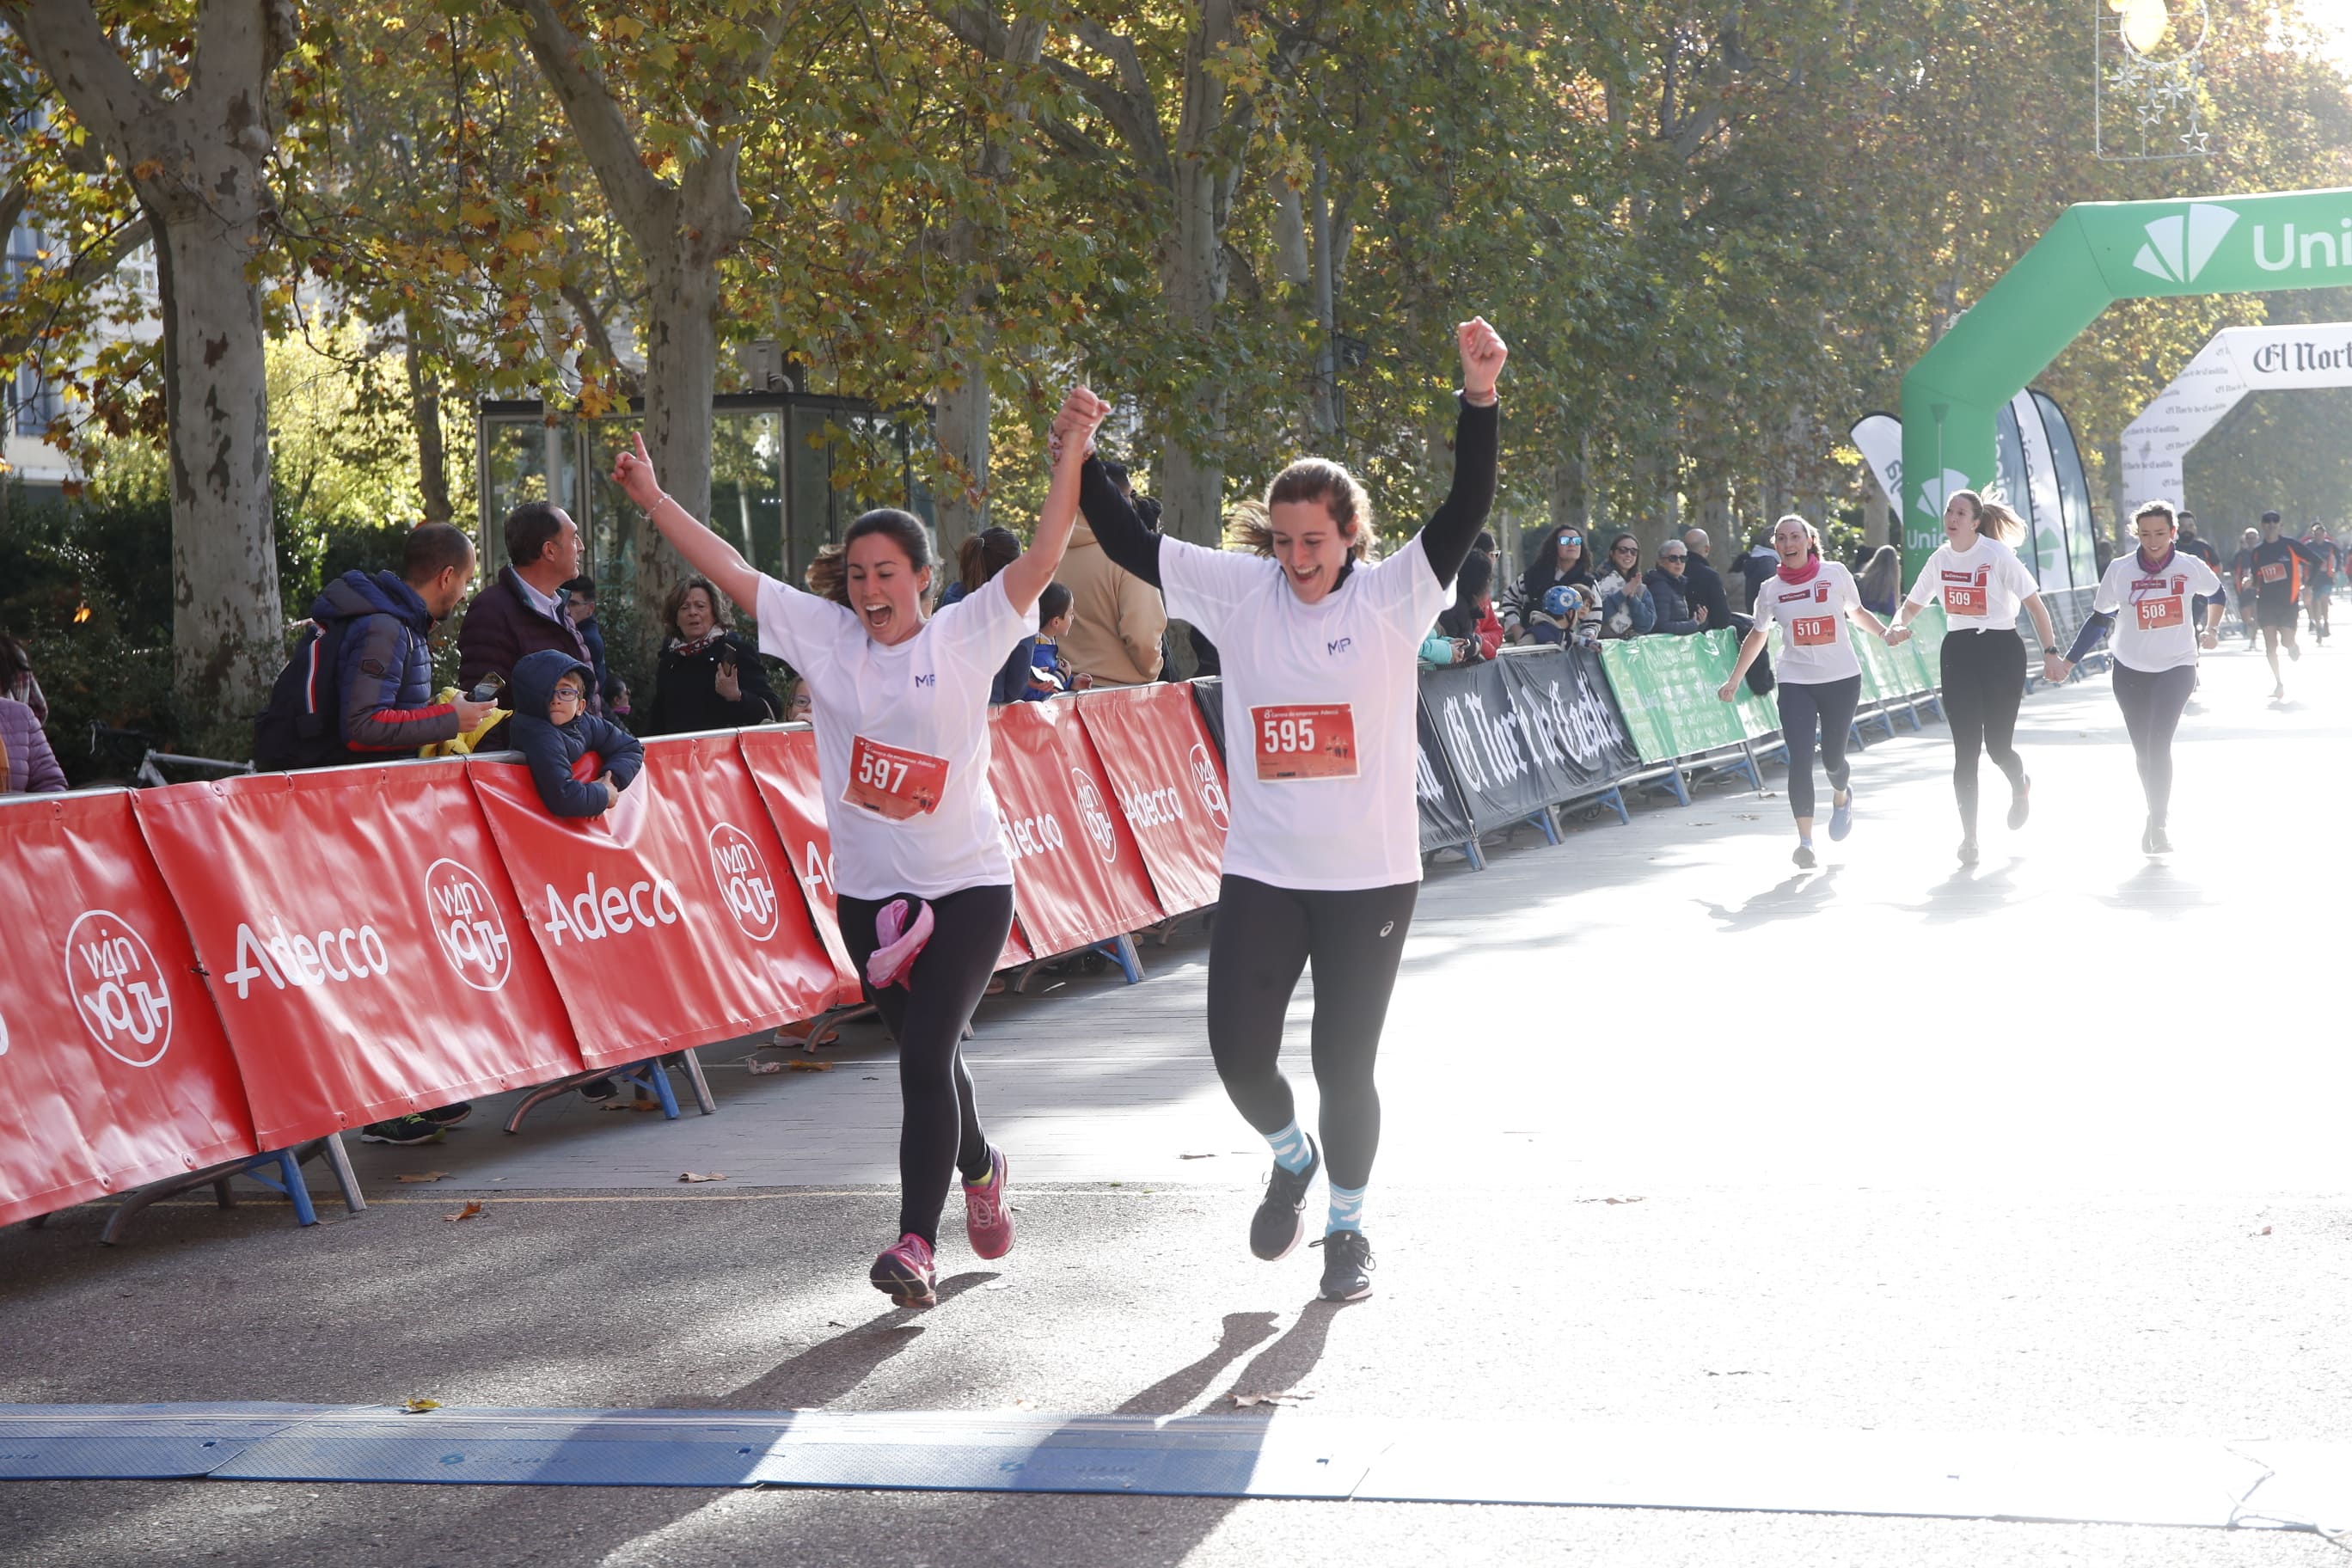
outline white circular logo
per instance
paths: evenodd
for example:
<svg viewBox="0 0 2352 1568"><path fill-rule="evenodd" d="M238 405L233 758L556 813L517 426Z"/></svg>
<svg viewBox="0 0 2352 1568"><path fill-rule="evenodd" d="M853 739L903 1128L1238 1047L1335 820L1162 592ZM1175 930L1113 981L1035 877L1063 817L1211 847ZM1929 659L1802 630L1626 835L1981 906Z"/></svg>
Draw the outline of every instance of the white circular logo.
<svg viewBox="0 0 2352 1568"><path fill-rule="evenodd" d="M501 989L513 972L512 949L499 910L485 882L472 869L452 859L440 858L428 867L424 886L428 919L440 950L460 979L474 989L489 993Z"/></svg>
<svg viewBox="0 0 2352 1568"><path fill-rule="evenodd" d="M1074 766L1071 774L1084 829L1106 864L1116 863L1117 845L1115 826L1090 775Z"/></svg>
<svg viewBox="0 0 2352 1568"><path fill-rule="evenodd" d="M1203 806L1221 831L1230 831L1226 799L1214 760L1204 743L1195 743L1191 749L1189 759L1195 791Z"/></svg>
<svg viewBox="0 0 2352 1568"><path fill-rule="evenodd" d="M162 1058L169 1046L173 1022L172 1001L163 972L141 933L112 911L94 910L83 913L68 931L64 952L68 986L87 1031L100 1047L130 1066L148 1068Z"/></svg>
<svg viewBox="0 0 2352 1568"><path fill-rule="evenodd" d="M9 1047L9 1039L5 1015L0 1015L0 1057L5 1057Z"/></svg>
<svg viewBox="0 0 2352 1568"><path fill-rule="evenodd" d="M711 867L723 902L743 931L756 941L765 941L776 933L780 910L775 883L753 839L742 830L723 820L715 825L707 837Z"/></svg>

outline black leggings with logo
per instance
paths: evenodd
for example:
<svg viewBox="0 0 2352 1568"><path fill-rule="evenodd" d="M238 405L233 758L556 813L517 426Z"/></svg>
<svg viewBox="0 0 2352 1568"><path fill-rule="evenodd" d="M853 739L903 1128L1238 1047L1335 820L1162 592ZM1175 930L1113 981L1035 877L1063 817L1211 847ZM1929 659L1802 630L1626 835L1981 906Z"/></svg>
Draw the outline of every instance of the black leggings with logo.
<svg viewBox="0 0 2352 1568"><path fill-rule="evenodd" d="M917 1234L934 1246L952 1171L976 1181L990 1170L988 1146L977 1112L974 1085L961 1052L961 1037L1003 952L1013 913L1011 886L981 886L929 899L936 925L904 984L883 991L865 990L898 1042L903 1109L900 1152L902 1192L899 1234ZM875 917L889 900L869 900L845 895L838 898L839 922L848 952L861 975L877 945Z"/></svg>
<svg viewBox="0 0 2352 1568"><path fill-rule="evenodd" d="M1954 745L1953 786L1965 834L1972 838L1977 832L1979 755L1986 752L2007 778L2013 791L2022 789L2027 780L2023 765L2011 742L2023 692L2026 658L2022 639L2013 628L1978 632L1950 631L1943 642L1940 658L1941 702L1951 730Z"/></svg>
<svg viewBox="0 0 2352 1568"><path fill-rule="evenodd" d="M1794 818L1810 820L1816 813L1811 764L1817 730L1822 760L1833 793L1847 789L1851 772L1844 753L1858 704L1861 679L1859 673L1833 681L1815 683L1780 682L1778 689L1782 732L1788 753L1787 792Z"/></svg>
<svg viewBox="0 0 2352 1568"><path fill-rule="evenodd" d="M1208 974L1207 1021L1213 1058L1230 1099L1261 1134L1277 1133L1297 1117L1292 1089L1278 1067L1286 1015L1301 973L1311 959L1316 987L1309 1056L1319 1096L1318 1131L1329 1183L1356 1189L1368 1182L1381 1134L1381 1107L1373 1076L1381 1036L1420 885L1417 881L1366 889L1297 891L1228 873L1221 880Z"/></svg>

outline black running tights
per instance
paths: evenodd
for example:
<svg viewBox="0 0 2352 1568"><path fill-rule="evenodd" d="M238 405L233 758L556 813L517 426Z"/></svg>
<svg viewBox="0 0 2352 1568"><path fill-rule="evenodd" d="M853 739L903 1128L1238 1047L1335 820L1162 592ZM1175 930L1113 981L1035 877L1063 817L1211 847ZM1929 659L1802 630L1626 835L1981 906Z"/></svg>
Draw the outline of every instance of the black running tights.
<svg viewBox="0 0 2352 1568"><path fill-rule="evenodd" d="M1822 760L1833 793L1848 787L1851 772L1844 753L1859 700L1861 679L1859 673L1836 680L1811 685L1781 680L1777 688L1782 732L1788 753L1787 793L1794 817L1807 821L1815 816L1812 761L1817 730Z"/></svg>
<svg viewBox="0 0 2352 1568"><path fill-rule="evenodd" d="M2114 664L2113 687L2131 740L2147 801L2148 822L2158 827L2167 826L2172 779L2171 742L2195 682L2195 666L2182 666L2157 672L2142 672L2118 661Z"/></svg>
<svg viewBox="0 0 2352 1568"><path fill-rule="evenodd" d="M990 1170L988 1146L979 1121L973 1082L961 1053L961 1037L1003 952L1013 912L1011 886L981 886L929 900L936 925L908 977L912 984L865 990L898 1042L902 1098L900 1233L919 1235L934 1246L952 1170L977 1180ZM839 922L848 952L861 975L877 946L876 915L887 901L842 896L838 899Z"/></svg>
<svg viewBox="0 0 2352 1568"><path fill-rule="evenodd" d="M1311 958L1315 985L1310 1058L1319 1097L1319 1138L1330 1184L1354 1189L1368 1183L1380 1137L1381 1108L1373 1076L1378 1047L1420 883L1349 890L1291 890L1228 873L1222 879L1211 947L1207 1003L1208 1034L1216 1068L1234 1104L1262 1135L1278 1132L1297 1116L1292 1089L1277 1067L1287 1008L1302 972Z"/></svg>
<svg viewBox="0 0 2352 1568"><path fill-rule="evenodd" d="M2024 767L2012 743L2016 721L2023 692L2025 653L2022 640L2012 628L1982 632L1949 632L1943 642L1940 663L1942 683L1941 702L1951 730L1954 746L1953 786L1965 834L1973 838L1977 831L1979 752L1990 755L2015 792L2026 783Z"/></svg>

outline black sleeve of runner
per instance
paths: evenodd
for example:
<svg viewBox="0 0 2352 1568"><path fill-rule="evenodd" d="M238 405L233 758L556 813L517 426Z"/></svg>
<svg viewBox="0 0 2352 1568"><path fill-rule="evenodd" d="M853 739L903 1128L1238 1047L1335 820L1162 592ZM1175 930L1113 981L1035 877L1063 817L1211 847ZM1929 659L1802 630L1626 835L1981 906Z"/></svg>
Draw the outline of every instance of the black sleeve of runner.
<svg viewBox="0 0 2352 1568"><path fill-rule="evenodd" d="M2077 664L2099 642L2104 639L2116 619L2114 612L2095 612L2086 616L2065 658L2069 664Z"/></svg>
<svg viewBox="0 0 2352 1568"><path fill-rule="evenodd" d="M1449 495L1418 535L1424 554L1441 584L1454 582L1488 514L1496 492L1499 424L1499 401L1482 406L1461 402L1455 442L1455 469Z"/></svg>
<svg viewBox="0 0 2352 1568"><path fill-rule="evenodd" d="M1147 528L1132 505L1110 481L1099 458L1089 455L1081 470L1080 510L1108 560L1158 589L1162 586L1159 564L1160 536Z"/></svg>

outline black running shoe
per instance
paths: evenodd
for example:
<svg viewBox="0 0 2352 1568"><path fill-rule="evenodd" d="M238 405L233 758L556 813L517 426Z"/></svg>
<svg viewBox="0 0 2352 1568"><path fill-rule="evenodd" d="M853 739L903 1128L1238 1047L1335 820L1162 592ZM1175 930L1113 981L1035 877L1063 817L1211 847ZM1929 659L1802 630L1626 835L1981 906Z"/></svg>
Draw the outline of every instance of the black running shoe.
<svg viewBox="0 0 2352 1568"><path fill-rule="evenodd" d="M2030 777L2014 792L2006 820L2008 828L2012 831L2021 828L2027 822L2030 813L2030 796L2031 782Z"/></svg>
<svg viewBox="0 0 2352 1568"><path fill-rule="evenodd" d="M579 1091L583 1098L594 1101L605 1101L613 1099L620 1092L620 1087L611 1077L592 1080L581 1086Z"/></svg>
<svg viewBox="0 0 2352 1568"><path fill-rule="evenodd" d="M1320 1166L1320 1152L1312 1136L1308 1135L1310 1160L1306 1169L1294 1174L1276 1163L1268 1177L1266 1188L1251 1223L1250 1247L1255 1257L1266 1261L1278 1260L1296 1249L1305 1234L1304 1208L1308 1189Z"/></svg>
<svg viewBox="0 0 2352 1568"><path fill-rule="evenodd" d="M2152 854L2169 854L2172 849L2166 828L2161 826L2151 824L2147 828L2144 839L2146 852Z"/></svg>
<svg viewBox="0 0 2352 1568"><path fill-rule="evenodd" d="M1817 864L1814 848L1809 844L1801 842L1795 848L1792 855L1792 859L1795 865L1801 868L1812 868Z"/></svg>
<svg viewBox="0 0 2352 1568"><path fill-rule="evenodd" d="M1963 866L1975 866L1979 860L1979 853L1977 842L1973 836L1963 837L1958 847L1957 854L1958 862Z"/></svg>
<svg viewBox="0 0 2352 1568"><path fill-rule="evenodd" d="M450 1128L461 1124L470 1117L473 1108L469 1102L462 1101L421 1112L426 1120L442 1128Z"/></svg>
<svg viewBox="0 0 2352 1568"><path fill-rule="evenodd" d="M1319 1294L1322 1300L1331 1301L1354 1301L1368 1298L1374 1289L1370 1275L1375 1265L1368 1241L1360 1230L1345 1229L1332 1231L1313 1245L1326 1249L1326 1258Z"/></svg>
<svg viewBox="0 0 2352 1568"><path fill-rule="evenodd" d="M445 1130L422 1114L412 1113L366 1125L361 1132L362 1142L413 1146L440 1142Z"/></svg>

